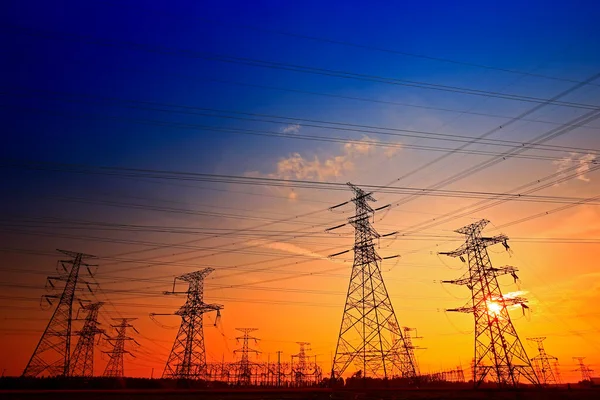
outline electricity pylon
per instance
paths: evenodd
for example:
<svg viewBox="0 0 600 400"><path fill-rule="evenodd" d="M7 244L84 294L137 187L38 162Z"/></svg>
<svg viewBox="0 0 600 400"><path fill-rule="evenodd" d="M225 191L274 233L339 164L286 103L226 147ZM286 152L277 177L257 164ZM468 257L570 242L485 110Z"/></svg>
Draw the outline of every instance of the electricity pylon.
<svg viewBox="0 0 600 400"><path fill-rule="evenodd" d="M503 235L491 237L483 237L481 233L483 229L490 221L482 220L454 231L466 235L466 242L455 251L439 253L453 257L459 257L464 262L464 254L468 259L469 271L459 279L441 282L467 286L472 292L472 303L459 308L447 310L474 314L475 326L475 361L473 367L474 385L479 386L487 376L501 386L517 386L521 376L534 384L540 384L537 376L513 325L508 310L510 306L517 305L527 308L522 297L507 297L502 294L497 277L510 273L516 281L516 268L510 267L493 268L488 254L487 247L501 242L508 251L507 237Z"/></svg>
<svg viewBox="0 0 600 400"><path fill-rule="evenodd" d="M296 382L301 384L304 383L307 372L306 351L310 349L305 348L311 344L307 342L297 342L300 348L298 354L292 355L292 359L293 377ZM299 359L297 365L294 365L293 359L295 358Z"/></svg>
<svg viewBox="0 0 600 400"><path fill-rule="evenodd" d="M591 374L593 371L588 366L583 363L584 358L586 357L573 357L573 360L578 362L578 368L574 371L579 371L581 374L582 378L582 382L591 382L592 380Z"/></svg>
<svg viewBox="0 0 600 400"><path fill-rule="evenodd" d="M351 201L355 204L355 215L348 219L349 224L355 228L354 260L331 374L332 379L340 377L352 363L363 377L373 377L378 378L391 376L392 370L398 369L402 377L414 379L417 375L415 359L409 355L402 331L392 332L389 322L398 323L394 310L381 274L379 263L382 259L377 253L374 246L374 240L381 237L371 225L370 219L376 211L385 207L374 210L368 203L376 200L372 196L356 186L348 183L355 194ZM399 336L394 345L393 338L395 334ZM335 256L348 252L344 251L331 256ZM341 225L327 230L339 228Z"/></svg>
<svg viewBox="0 0 600 400"><path fill-rule="evenodd" d="M252 371L249 354L252 353L259 355L260 351L251 348L248 341L253 340L256 344L259 339L250 335L251 332L258 330L257 328L237 328L235 329L243 333L243 336L237 337L236 341L242 340L242 348L234 350L234 353L241 353L241 358L238 367L238 372L237 383L240 385L251 385Z"/></svg>
<svg viewBox="0 0 600 400"><path fill-rule="evenodd" d="M139 333L137 330L130 322L135 320L138 318L121 318L119 319L114 319L122 321L117 325L110 325L116 329L117 335L116 337L110 337L106 340L111 343L113 347L110 351L105 353L109 354L109 360L105 369L103 376L113 378L122 378L124 375L124 354L134 355L129 351L125 350L125 341L132 341L139 345L135 339L126 335L127 328L132 328L134 331Z"/></svg>
<svg viewBox="0 0 600 400"><path fill-rule="evenodd" d="M98 316L100 307L104 304L101 302L86 304L81 309L87 312L84 324L81 330L73 333L79 336L78 340L72 355L72 359L70 371L70 376L81 377L93 377L94 347L96 335L100 334L104 334L104 330L99 328Z"/></svg>
<svg viewBox="0 0 600 400"><path fill-rule="evenodd" d="M181 324L163 372L162 378L193 379L201 379L206 371L206 358L203 325L203 315L208 312L217 311L215 326L220 315L220 311L223 307L222 305L205 303L203 299L203 288L204 278L215 269L206 267L205 269L189 273L176 277L173 284L173 290L163 294L187 294L186 303L173 314L181 316ZM189 286L187 292L175 292L175 285L177 280L188 282ZM158 315L174 315L172 314L151 314L151 316Z"/></svg>
<svg viewBox="0 0 600 400"><path fill-rule="evenodd" d="M61 295L45 295L41 297L51 305L58 299L58 304L29 361L21 376L33 377L44 373L49 376L68 376L70 372L71 356L71 345L73 310L73 303L80 273L80 268L90 266L82 261L95 256L63 250L57 250L70 257L72 259L59 261L62 270L58 270L58 275L47 277L47 285L54 289L56 281L64 281L65 285Z"/></svg>
<svg viewBox="0 0 600 400"><path fill-rule="evenodd" d="M543 342L547 337L534 337L532 338L527 338L527 340L537 343L538 352L537 356L531 359L534 363L536 367L537 375L542 385L559 384L558 380L550 363L550 359L554 361L556 367L556 363L558 360L558 358L548 355L544 349Z"/></svg>

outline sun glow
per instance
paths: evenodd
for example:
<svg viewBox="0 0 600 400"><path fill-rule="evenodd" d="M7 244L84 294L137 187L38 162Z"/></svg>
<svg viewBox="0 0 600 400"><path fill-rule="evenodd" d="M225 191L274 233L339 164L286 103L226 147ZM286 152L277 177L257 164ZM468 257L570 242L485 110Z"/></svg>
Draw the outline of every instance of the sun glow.
<svg viewBox="0 0 600 400"><path fill-rule="evenodd" d="M487 308L490 313L496 315L500 314L501 310L502 310L502 306L500 303L492 301L488 301L487 304Z"/></svg>

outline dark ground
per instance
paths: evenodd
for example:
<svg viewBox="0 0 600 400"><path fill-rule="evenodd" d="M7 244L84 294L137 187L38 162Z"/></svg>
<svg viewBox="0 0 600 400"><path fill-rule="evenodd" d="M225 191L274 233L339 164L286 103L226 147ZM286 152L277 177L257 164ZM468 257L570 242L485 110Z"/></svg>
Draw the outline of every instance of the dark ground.
<svg viewBox="0 0 600 400"><path fill-rule="evenodd" d="M213 389L131 389L115 390L0 390L0 400L26 399L71 400L77 399L94 400L110 399L115 400L139 400L143 399L156 400L204 399L227 400L284 400L288 399L331 400L408 400L416 399L441 400L445 399L456 400L477 400L481 399L500 400L563 400L600 399L600 388L547 389L502 390L492 389L475 390L471 389L370 389L365 391L321 388L291 389L261 389L257 388L247 389L238 388L234 389Z"/></svg>

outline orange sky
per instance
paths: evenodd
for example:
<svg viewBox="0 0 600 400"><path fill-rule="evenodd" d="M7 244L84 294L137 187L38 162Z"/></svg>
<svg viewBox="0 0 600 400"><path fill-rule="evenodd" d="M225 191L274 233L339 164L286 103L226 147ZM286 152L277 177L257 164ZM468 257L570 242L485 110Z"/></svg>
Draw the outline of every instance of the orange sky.
<svg viewBox="0 0 600 400"><path fill-rule="evenodd" d="M324 211L265 228L274 230L316 232L309 236L287 240L277 234L230 238L203 238L193 245L209 247L204 250L171 248L122 256L162 262L154 265L120 263L100 258L96 276L105 293L98 293L97 298L104 301L108 297L113 304L105 304L104 328L108 317L131 316L139 318L134 324L143 336L136 336L142 347L136 352L137 358L126 360L126 372L134 376L161 375L179 321L177 317L158 317L162 328L148 317L149 312L166 313L175 311L184 301L183 297L161 296L162 291L169 290L173 276L210 265L216 269L206 280L205 301L224 304L221 323L218 328L213 327L214 314L207 318L205 331L208 361L233 360L232 350L241 346L235 341L237 327L256 327L261 361L274 360L276 350L283 350L285 360L298 351L297 341L311 342L311 352L328 372L335 347L351 266L351 252L331 260L318 258L351 247L353 239L351 227L339 228L336 234L326 234L323 229L341 223L353 212L351 204L331 212L325 208L350 198L351 192L323 192L296 190L289 199L259 197L260 203L249 200L243 205L233 196L223 198L221 206L252 209L252 215L280 219L314 210ZM494 266L511 265L519 267L520 280L516 285L509 276L500 279L504 293L522 290L529 301L530 312L524 316L519 309L512 312L513 321L530 357L536 356L536 350L526 337L546 336L546 352L559 358L564 381L576 381L578 377L572 357L584 356L593 369L600 361L600 314L594 309L600 298L596 261L599 255L598 243L528 243L533 238L589 239L598 237L600 220L597 206L583 205L500 230L512 238L510 255L499 245L489 249ZM461 218L421 232L443 238L401 237L380 240L377 248L382 257L398 254L402 257L383 262L381 267L400 325L417 328L420 336L417 358L423 374L461 366L467 368L473 355L473 316L467 314L445 313L444 309L462 306L468 302L470 294L465 287L442 286L439 280L456 278L466 271L458 259L440 258L436 252L452 250L460 245L462 237L451 231L484 216L492 221L486 231L490 235L499 233L497 226L561 205L509 202L466 218ZM3 281L28 285L34 288L7 288L3 290L1 317L3 321L0 344L1 364L7 375L20 374L52 312L37 309L39 296L44 293L45 274L53 274L56 257L5 253L3 264L30 272L7 272ZM381 234L406 228L476 202L472 199L424 198L376 214L374 226ZM96 243L84 240L41 237L32 246L15 235L6 239L11 246L49 252L58 247L108 256L145 247L130 244ZM140 216L145 225L230 227L243 228L264 224L261 220L227 220L216 218L177 216L166 218ZM384 159L376 159L372 149L368 148L353 156L352 163L365 165L363 172L355 165L338 173L324 172L323 178L341 181L349 177L365 183L361 177L384 164L402 163L403 151ZM459 188L503 192L539 174L534 170L508 181L497 178L508 173L501 166ZM586 197L597 193L597 175L591 173L583 179L576 179L545 190L543 194ZM193 239L189 234L135 234L136 240L178 243ZM95 372L102 373L107 358L99 352L108 348L104 342L98 349ZM375 194L378 206L393 203L402 197L388 194ZM288 189L264 189L263 194L285 197L293 193ZM550 164L541 169L550 175L557 166ZM120 289L132 289L141 294L114 293ZM516 172L515 164L527 165L532 160L512 163L509 170ZM393 172L377 180L384 183L394 176ZM116 232L112 237L130 237ZM188 198L189 206L194 208L194 200ZM178 261L186 266L168 264Z"/></svg>

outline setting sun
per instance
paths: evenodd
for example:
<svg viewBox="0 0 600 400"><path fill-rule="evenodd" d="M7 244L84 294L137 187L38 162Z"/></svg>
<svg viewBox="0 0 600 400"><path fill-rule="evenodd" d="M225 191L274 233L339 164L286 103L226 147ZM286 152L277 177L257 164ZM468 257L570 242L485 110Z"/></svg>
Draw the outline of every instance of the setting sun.
<svg viewBox="0 0 600 400"><path fill-rule="evenodd" d="M501 312L502 308L502 305L497 302L492 301L488 301L487 303L487 307L489 312L495 315L497 315Z"/></svg>

